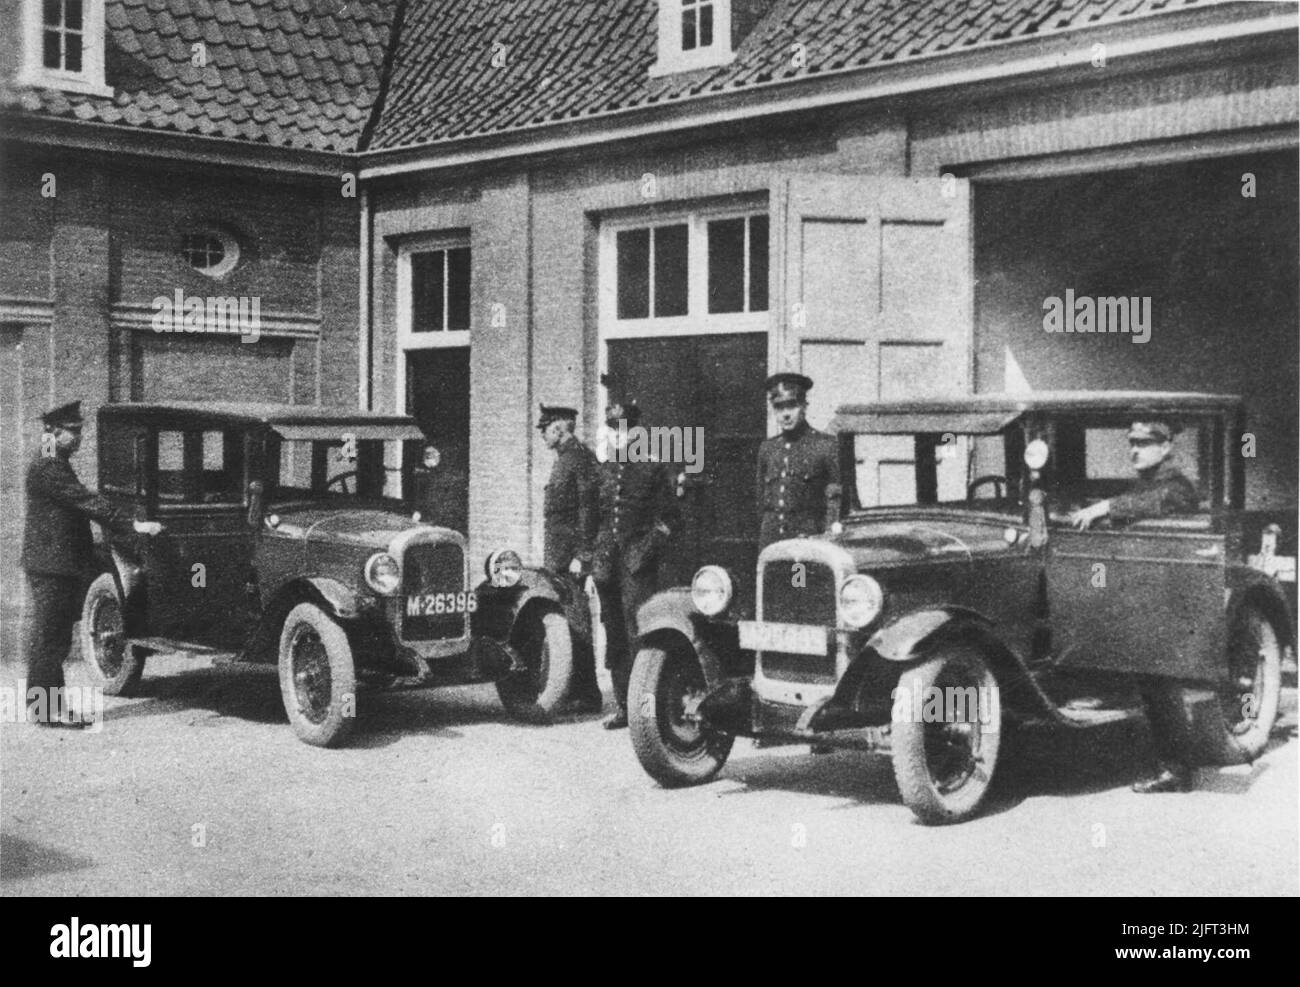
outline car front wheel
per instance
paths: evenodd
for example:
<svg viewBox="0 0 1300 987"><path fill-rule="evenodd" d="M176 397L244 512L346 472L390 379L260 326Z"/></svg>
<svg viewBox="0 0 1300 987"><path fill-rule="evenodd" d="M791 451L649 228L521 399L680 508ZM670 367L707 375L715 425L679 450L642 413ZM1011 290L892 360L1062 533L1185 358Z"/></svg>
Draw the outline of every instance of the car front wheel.
<svg viewBox="0 0 1300 987"><path fill-rule="evenodd" d="M131 695L141 678L147 654L143 649L126 641L122 602L112 573L101 573L90 585L83 604L80 632L82 657L93 681L107 695Z"/></svg>
<svg viewBox="0 0 1300 987"><path fill-rule="evenodd" d="M511 714L526 720L537 719L539 713L549 717L568 693L573 673L573 645L567 620L561 613L546 613L518 640L517 647L526 666L525 670L515 671L497 682L497 690L502 702Z"/></svg>
<svg viewBox="0 0 1300 987"><path fill-rule="evenodd" d="M1206 702L1204 688L1164 680L1153 683L1147 690L1152 729L1162 732L1187 760L1195 764L1222 765L1249 763L1265 751L1276 717L1280 695L1281 646L1276 629L1266 615L1254 605L1241 606L1229 626L1226 658L1228 681Z"/></svg>
<svg viewBox="0 0 1300 987"><path fill-rule="evenodd" d="M725 764L735 737L710 728L699 720L695 712L706 691L706 681L698 661L692 653L645 646L637 654L630 677L628 701L628 719L633 748L644 770L664 787L681 787L703 783L713 778Z"/></svg>
<svg viewBox="0 0 1300 987"><path fill-rule="evenodd" d="M1000 745L1000 707L996 680L978 648L957 646L904 673L899 684L906 696L895 693L895 713L892 731L894 776L906 806L925 824L946 824L966 820L978 810L992 782Z"/></svg>
<svg viewBox="0 0 1300 987"><path fill-rule="evenodd" d="M354 728L356 709L356 676L352 650L343 628L319 607L310 603L301 603L290 611L282 627L279 645L279 678L283 703L294 731L302 741L317 746L333 746L342 742Z"/></svg>

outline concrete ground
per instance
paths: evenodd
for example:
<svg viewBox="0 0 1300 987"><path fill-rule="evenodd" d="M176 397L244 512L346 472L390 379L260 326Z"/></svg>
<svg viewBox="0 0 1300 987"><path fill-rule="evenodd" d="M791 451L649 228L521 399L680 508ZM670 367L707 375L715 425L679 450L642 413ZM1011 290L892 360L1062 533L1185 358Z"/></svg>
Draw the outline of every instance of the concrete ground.
<svg viewBox="0 0 1300 987"><path fill-rule="evenodd" d="M918 825L900 801L888 760L851 752L812 756L806 747L758 749L742 738L718 780L690 790L662 790L639 768L626 732L604 732L596 718L571 719L545 728L509 720L490 686L364 695L352 745L327 751L300 744L285 721L274 670L165 657L151 659L139 698L107 700L105 726L100 733L48 730L24 723L0 723L0 885L5 895L340 894L833 894L1294 895L1298 892L1296 696L1290 687L1270 750L1252 766L1198 772L1197 789L1189 794L1138 797L1127 787L1149 767L1149 738L1141 722L1070 735L1037 731L1007 736L990 809L972 822L938 829Z"/></svg>

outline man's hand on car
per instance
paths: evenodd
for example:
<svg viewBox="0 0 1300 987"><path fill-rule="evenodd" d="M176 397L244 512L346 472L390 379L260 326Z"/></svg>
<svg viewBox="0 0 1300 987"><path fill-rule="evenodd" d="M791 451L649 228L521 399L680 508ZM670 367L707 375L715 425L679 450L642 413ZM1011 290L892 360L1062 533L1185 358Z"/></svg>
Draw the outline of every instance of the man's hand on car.
<svg viewBox="0 0 1300 987"><path fill-rule="evenodd" d="M132 522L136 533L151 536L158 535L163 530L163 526L157 521L137 521Z"/></svg>
<svg viewBox="0 0 1300 987"><path fill-rule="evenodd" d="M1108 500L1103 500L1072 512L1069 516L1070 523L1079 530L1087 530L1093 522L1107 515L1110 509L1110 504Z"/></svg>

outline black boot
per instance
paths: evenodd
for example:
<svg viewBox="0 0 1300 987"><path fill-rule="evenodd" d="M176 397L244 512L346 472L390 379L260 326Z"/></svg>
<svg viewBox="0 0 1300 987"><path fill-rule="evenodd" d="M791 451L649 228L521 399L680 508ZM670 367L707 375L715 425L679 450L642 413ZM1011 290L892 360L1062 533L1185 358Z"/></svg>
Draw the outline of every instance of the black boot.
<svg viewBox="0 0 1300 987"><path fill-rule="evenodd" d="M603 722L604 729L609 730L615 730L627 728L628 724L627 710L625 706L619 705L614 713Z"/></svg>

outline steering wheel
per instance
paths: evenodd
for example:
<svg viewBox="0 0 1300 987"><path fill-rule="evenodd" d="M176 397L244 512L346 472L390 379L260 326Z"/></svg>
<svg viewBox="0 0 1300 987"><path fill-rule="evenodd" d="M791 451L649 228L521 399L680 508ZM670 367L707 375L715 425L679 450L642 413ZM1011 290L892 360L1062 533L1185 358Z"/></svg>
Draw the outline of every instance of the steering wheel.
<svg viewBox="0 0 1300 987"><path fill-rule="evenodd" d="M337 483L339 486L339 492L346 494L355 493L356 487L356 483L357 471L354 470L341 473L329 478L326 484L326 492ZM352 480L352 491L347 489L347 480Z"/></svg>
<svg viewBox="0 0 1300 987"><path fill-rule="evenodd" d="M1006 498L1006 492L1009 482L1005 475L989 474L977 477L968 484L967 491L967 500L972 501L976 499L974 493L980 486L993 483L996 487L996 498L1000 500Z"/></svg>

